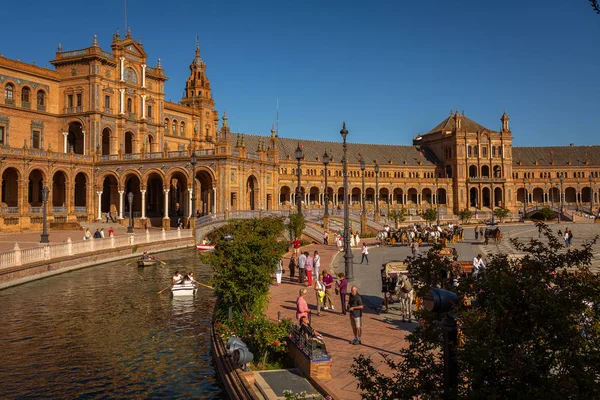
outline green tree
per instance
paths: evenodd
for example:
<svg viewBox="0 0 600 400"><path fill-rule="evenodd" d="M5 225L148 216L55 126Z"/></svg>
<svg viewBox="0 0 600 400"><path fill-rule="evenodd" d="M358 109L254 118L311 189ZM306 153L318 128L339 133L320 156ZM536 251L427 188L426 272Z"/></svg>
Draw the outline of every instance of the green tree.
<svg viewBox="0 0 600 400"><path fill-rule="evenodd" d="M600 398L600 292L600 275L589 270L593 254L594 240L577 249L561 252L562 245L548 227L541 224L545 240L532 239L524 244L512 239L514 246L526 256L517 261L505 255L494 256L477 280L465 277L456 289L460 301L453 311L461 327L461 346L456 350L459 369L458 399L577 399ZM364 354L356 358L350 373L356 377L364 399L438 399L443 397L443 346L441 328L434 322L438 317L427 311L417 311L421 324L407 337L408 347L399 351L401 358L398 362L385 356L387 368L382 368ZM434 248L423 259L409 259L409 274L425 284L418 290L421 295L429 289L446 281L442 274L436 276L436 270L444 266ZM469 307L462 301L467 298L474 299ZM427 266L435 262L438 266Z"/></svg>
<svg viewBox="0 0 600 400"><path fill-rule="evenodd" d="M465 208L465 209L458 212L458 214L457 214L463 224L464 224L469 221L472 217L473 213L467 208Z"/></svg>
<svg viewBox="0 0 600 400"><path fill-rule="evenodd" d="M214 251L202 255L203 261L213 267L214 274L211 280L218 298L221 309L226 310L231 306L245 315L260 315L264 310L273 272L280 258L288 250L288 242L281 240L285 227L282 218L267 217L258 219L230 221L227 225L210 234L210 238L215 245ZM228 234L233 236L233 240L228 240Z"/></svg>
<svg viewBox="0 0 600 400"><path fill-rule="evenodd" d="M423 219L428 222L432 222L436 220L437 218L437 212L436 210L432 208L427 208L422 214Z"/></svg>
<svg viewBox="0 0 600 400"><path fill-rule="evenodd" d="M546 207L539 210L539 213L544 219L546 221L554 216L554 212L549 208Z"/></svg>
<svg viewBox="0 0 600 400"><path fill-rule="evenodd" d="M504 208L495 208L494 211L494 215L498 218L499 218L501 222L508 216L509 212L509 210Z"/></svg>
<svg viewBox="0 0 600 400"><path fill-rule="evenodd" d="M406 209L403 207L399 210L396 209L390 210L390 218L395 222L395 226L397 230L399 224L405 221L406 217Z"/></svg>
<svg viewBox="0 0 600 400"><path fill-rule="evenodd" d="M289 216L288 228L290 233L290 239L300 238L302 233L306 226L305 219L303 215L304 214L294 213Z"/></svg>

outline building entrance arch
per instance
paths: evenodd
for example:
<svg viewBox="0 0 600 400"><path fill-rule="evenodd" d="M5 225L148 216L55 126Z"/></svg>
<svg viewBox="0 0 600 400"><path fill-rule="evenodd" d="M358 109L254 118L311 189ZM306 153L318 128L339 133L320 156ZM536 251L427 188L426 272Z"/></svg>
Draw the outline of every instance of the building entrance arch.
<svg viewBox="0 0 600 400"><path fill-rule="evenodd" d="M28 189L28 203L31 205L29 206L38 207L42 205L42 190L44 183L43 179L44 179L42 172L38 169L35 169L30 172L29 176Z"/></svg>
<svg viewBox="0 0 600 400"><path fill-rule="evenodd" d="M83 125L79 122L71 122L68 129L67 142L68 147L65 152L69 152L72 150L76 154L84 154L85 145L84 140Z"/></svg>
<svg viewBox="0 0 600 400"><path fill-rule="evenodd" d="M62 171L58 171L54 173L52 181L52 206L57 207L66 206L67 185L67 181L66 174Z"/></svg>
<svg viewBox="0 0 600 400"><path fill-rule="evenodd" d="M9 167L3 171L2 176L1 201L4 204L8 207L18 207L19 191L19 174L15 168Z"/></svg>
<svg viewBox="0 0 600 400"><path fill-rule="evenodd" d="M82 172L81 172L76 175L75 179L74 192L74 207L87 207L87 179L86 175Z"/></svg>
<svg viewBox="0 0 600 400"><path fill-rule="evenodd" d="M257 201L258 203L258 181L254 175L250 175L247 180L246 185L247 210L256 210L258 206Z"/></svg>

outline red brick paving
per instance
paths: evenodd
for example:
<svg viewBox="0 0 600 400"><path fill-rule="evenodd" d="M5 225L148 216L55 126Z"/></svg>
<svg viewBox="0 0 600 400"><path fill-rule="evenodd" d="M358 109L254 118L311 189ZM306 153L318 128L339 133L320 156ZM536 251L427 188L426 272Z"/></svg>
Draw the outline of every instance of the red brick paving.
<svg viewBox="0 0 600 400"><path fill-rule="evenodd" d="M360 399L360 392L357 388L357 381L349 372L354 358L360 354L364 354L373 358L376 363L382 362L382 357L378 354L383 351L392 355L398 355L398 350L406 345L404 340L408 332L400 329L388 320L385 315L379 315L368 309L363 314L363 322L362 345L350 345L349 341L353 339L353 335L348 316L341 316L340 296L333 296L335 310L324 310L319 318L315 313L312 318L312 326L324 337L327 348L332 358L331 380L318 382L336 399L347 400ZM289 254L284 257L286 272L280 286L273 285L270 292L271 300L266 315L275 320L279 311L282 319L289 318L295 321L295 304L299 289L305 285L289 281ZM329 266L334 256L338 251L334 245L327 246L321 245L310 245L303 248L311 252L318 250L321 257L321 271L324 267L329 270ZM316 310L316 299L314 290L309 288L306 299L311 309ZM385 369L385 365L380 366Z"/></svg>

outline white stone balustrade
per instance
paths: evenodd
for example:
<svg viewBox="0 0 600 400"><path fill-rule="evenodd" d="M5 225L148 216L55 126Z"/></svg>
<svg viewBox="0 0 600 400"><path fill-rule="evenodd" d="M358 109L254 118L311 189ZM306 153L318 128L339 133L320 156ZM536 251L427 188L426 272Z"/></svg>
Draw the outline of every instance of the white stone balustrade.
<svg viewBox="0 0 600 400"><path fill-rule="evenodd" d="M182 230L166 231L164 230L152 232L147 230L145 234L139 235L126 235L102 239L93 239L73 242L70 237L66 242L24 249L21 249L17 242L13 250L5 252L0 252L0 269L32 263L51 260L57 258L87 253L95 251L112 249L124 247L130 247L135 243L141 244L167 240L177 240L184 238L192 237L192 230Z"/></svg>

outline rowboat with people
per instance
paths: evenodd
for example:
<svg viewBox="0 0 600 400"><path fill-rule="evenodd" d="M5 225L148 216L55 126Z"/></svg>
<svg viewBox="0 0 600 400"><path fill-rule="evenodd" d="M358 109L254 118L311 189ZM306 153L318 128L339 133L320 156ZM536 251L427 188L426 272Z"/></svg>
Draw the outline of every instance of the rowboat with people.
<svg viewBox="0 0 600 400"><path fill-rule="evenodd" d="M189 284L186 282L187 283L182 283L174 284L171 288L172 295L175 297L184 296L194 296L197 290L197 285L193 284Z"/></svg>
<svg viewBox="0 0 600 400"><path fill-rule="evenodd" d="M197 244L196 246L198 251L213 251L215 247L215 245L211 244Z"/></svg>
<svg viewBox="0 0 600 400"><path fill-rule="evenodd" d="M154 266L158 264L159 264L159 260L156 259L152 259L142 260L141 259L137 261L138 268L139 267L143 267Z"/></svg>

